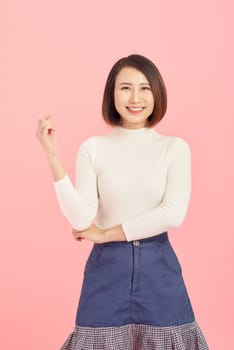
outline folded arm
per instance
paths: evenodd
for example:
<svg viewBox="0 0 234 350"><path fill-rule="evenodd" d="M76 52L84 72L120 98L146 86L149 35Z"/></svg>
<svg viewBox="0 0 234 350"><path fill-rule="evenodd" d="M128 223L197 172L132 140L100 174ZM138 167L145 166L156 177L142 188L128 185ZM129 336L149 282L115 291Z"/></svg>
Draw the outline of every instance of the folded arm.
<svg viewBox="0 0 234 350"><path fill-rule="evenodd" d="M129 241L150 237L166 231L169 229L179 227L184 221L188 207L191 194L191 152L189 144L184 139L177 137L173 146L172 156L168 171L166 189L161 203L153 209L124 222L121 223L122 229L128 242Z"/></svg>

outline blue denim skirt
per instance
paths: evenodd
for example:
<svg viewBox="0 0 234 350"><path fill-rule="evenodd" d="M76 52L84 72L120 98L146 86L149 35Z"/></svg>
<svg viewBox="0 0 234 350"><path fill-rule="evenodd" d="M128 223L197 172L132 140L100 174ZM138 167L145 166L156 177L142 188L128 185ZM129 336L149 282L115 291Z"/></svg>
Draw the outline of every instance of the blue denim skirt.
<svg viewBox="0 0 234 350"><path fill-rule="evenodd" d="M94 243L85 265L83 282L76 315L76 325L83 327L113 327L131 324L149 325L161 327L184 325L195 321L194 313L190 301L183 278L181 265L169 240L167 231L152 237L128 242L126 241L107 242L100 244Z"/></svg>

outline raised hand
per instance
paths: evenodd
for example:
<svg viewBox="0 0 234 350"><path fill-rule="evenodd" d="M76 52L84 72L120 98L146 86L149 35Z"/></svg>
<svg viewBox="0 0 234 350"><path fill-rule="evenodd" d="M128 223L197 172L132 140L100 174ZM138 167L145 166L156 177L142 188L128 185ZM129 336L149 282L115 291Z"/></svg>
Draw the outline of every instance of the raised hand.
<svg viewBox="0 0 234 350"><path fill-rule="evenodd" d="M38 120L38 125L36 135L42 146L44 150L48 156L57 156L58 154L58 143L57 138L55 132L56 131L53 127L52 123L51 116L47 116L43 118Z"/></svg>

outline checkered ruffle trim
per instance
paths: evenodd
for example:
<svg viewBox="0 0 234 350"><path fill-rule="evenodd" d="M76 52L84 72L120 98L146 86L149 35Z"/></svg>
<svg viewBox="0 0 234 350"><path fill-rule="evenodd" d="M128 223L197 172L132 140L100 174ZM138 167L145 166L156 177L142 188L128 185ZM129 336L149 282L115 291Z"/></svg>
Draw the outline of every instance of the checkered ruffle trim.
<svg viewBox="0 0 234 350"><path fill-rule="evenodd" d="M117 327L86 327L76 326L73 332L68 337L60 350L91 350L95 349L106 350L209 350L208 346L203 334L196 321L183 325L162 327L158 327L150 325L134 324L129 324Z"/></svg>

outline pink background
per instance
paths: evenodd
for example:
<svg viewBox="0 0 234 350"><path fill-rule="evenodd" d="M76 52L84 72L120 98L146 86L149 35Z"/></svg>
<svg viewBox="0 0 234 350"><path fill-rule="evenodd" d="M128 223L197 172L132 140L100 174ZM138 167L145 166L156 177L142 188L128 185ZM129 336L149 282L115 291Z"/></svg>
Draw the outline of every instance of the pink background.
<svg viewBox="0 0 234 350"><path fill-rule="evenodd" d="M41 146L36 138L37 119L51 113L57 130L62 160L65 168L74 182L74 168L76 152L81 141L91 135L97 135L109 131L101 116L101 101L106 77L113 63L122 56L137 53L147 56L155 62L164 78L168 93L168 110L163 120L156 128L160 133L183 136L190 144L192 149L193 191L187 216L181 228L169 231L171 240L183 267L184 276L197 319L212 350L234 349L233 328L233 219L233 100L234 57L233 50L233 4L232 0L163 1L103 0L89 2L48 0L8 0L0 4L1 63L0 67L1 121L1 256L0 272L1 280L1 339L1 349L47 350L58 349L73 329L76 309L80 292L84 265L92 245L91 241L75 242L72 237L71 228L59 210L52 185L52 176Z"/></svg>

